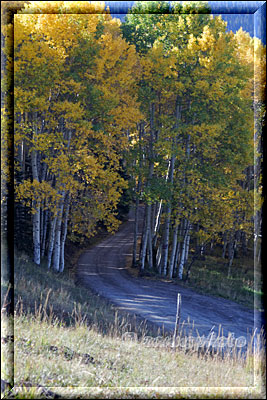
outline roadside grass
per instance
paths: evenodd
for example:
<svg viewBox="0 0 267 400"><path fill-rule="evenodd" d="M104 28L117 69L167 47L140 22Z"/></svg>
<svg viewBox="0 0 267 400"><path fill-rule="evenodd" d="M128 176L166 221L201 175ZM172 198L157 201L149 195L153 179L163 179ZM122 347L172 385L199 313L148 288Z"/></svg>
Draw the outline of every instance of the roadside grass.
<svg viewBox="0 0 267 400"><path fill-rule="evenodd" d="M262 272L259 265L254 266L252 250L250 251L248 257L240 257L235 259L231 268L231 273L229 277L227 276L228 268L226 260L222 259L215 250L214 254L206 255L204 260L196 260L192 268L189 281L186 285L193 288L198 291L226 298L253 309L256 305L258 308L262 308L263 297L262 284Z"/></svg>
<svg viewBox="0 0 267 400"><path fill-rule="evenodd" d="M252 361L240 363L240 360L213 358L206 359L195 354L186 354L166 348L147 345L143 339L135 340L111 333L107 335L103 335L81 323L71 327L67 327L58 322L52 323L39 315L35 316L20 315L16 317L15 328L15 384L20 387L29 383L51 388L59 395L64 396L74 388L78 394L80 388L91 388L91 394L90 398L94 398L92 389L96 387L109 389L120 388L135 388L149 387L170 388L187 388L185 392L192 388L198 388L202 395L208 388L212 393L212 388L216 388L222 397L226 386L230 391L240 387L240 398L257 397L257 390L260 391L260 382L261 368L254 368ZM85 389L84 398L89 398Z"/></svg>
<svg viewBox="0 0 267 400"><path fill-rule="evenodd" d="M14 326L14 388L7 398L51 398L57 395L63 398L194 398L264 398L265 366L264 354L259 349L253 356L250 349L245 360L241 354L236 353L236 357L212 355L197 348L187 351L180 348L172 348L160 331L154 329L140 320L118 312L113 306L87 289L76 285L71 278L68 269L62 275L47 270L44 266L36 267L26 254L15 253L15 303ZM10 353L10 344L2 340L3 358ZM3 379L9 380L7 375L3 375Z"/></svg>
<svg viewBox="0 0 267 400"><path fill-rule="evenodd" d="M113 305L101 297L95 294L87 288L82 287L79 283L75 282L75 277L73 269L67 267L63 273L58 274L52 270L48 270L43 263L39 268L31 261L29 256L25 253L15 253L15 270L14 279L15 283L14 300L17 312L32 315L38 315L44 307L45 313L52 321L55 319L66 325L71 325L84 322L105 334L113 329L120 329L122 334L128 326L140 335L144 328L137 317L131 317L126 313L118 313ZM78 258L77 253L74 258Z"/></svg>
<svg viewBox="0 0 267 400"><path fill-rule="evenodd" d="M215 255L207 255L204 260L196 260L193 265L189 281L186 283L179 281L178 282L199 292L205 294L209 294L226 298L232 300L249 308L254 308L255 304L260 308L262 308L263 297L261 272L258 267L254 269L252 257L248 258L243 257L241 258L235 259L231 269L231 274L228 278L227 273L228 267L223 259Z"/></svg>
<svg viewBox="0 0 267 400"><path fill-rule="evenodd" d="M176 283L182 286L191 288L201 294L207 294L225 298L236 302L249 308L254 308L263 309L264 295L262 287L262 272L259 265L254 267L253 254L251 249L247 257L242 256L235 258L231 270L230 276L228 277L228 270L227 261L220 256L218 249L215 248L212 253L207 255L202 259L196 259L193 264L189 278L187 282L174 278L170 280L168 276L164 277L160 276L156 270L150 270L146 269L142 277L146 279L153 279ZM137 277L139 272L138 268L132 268L132 257L128 256L126 260L126 266L129 273L133 276ZM188 264L190 264L193 254L189 256Z"/></svg>

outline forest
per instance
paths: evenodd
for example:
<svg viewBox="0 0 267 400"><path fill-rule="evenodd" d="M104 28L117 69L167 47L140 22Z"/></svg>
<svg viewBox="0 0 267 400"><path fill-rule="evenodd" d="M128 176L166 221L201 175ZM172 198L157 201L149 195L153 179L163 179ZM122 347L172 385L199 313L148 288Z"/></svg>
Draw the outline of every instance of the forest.
<svg viewBox="0 0 267 400"><path fill-rule="evenodd" d="M135 207L135 235L131 265L141 271L154 270L160 275L181 280L188 278L193 261L204 254L207 246L221 246L221 257L227 261L229 276L236 254L247 255L249 242L253 246L255 259L260 258L261 216L261 128L264 115L266 46L241 29L235 33L226 31L226 24L220 16L213 17L207 3L201 2L171 2L137 2L123 21L112 17L103 2L30 1L22 5L14 17L14 60L6 54L3 68L14 70L14 242L31 253L37 267L44 260L47 268L63 272L66 240L79 243L95 235L103 226L110 233L116 232L122 220L122 211ZM9 184L8 139L2 135L2 183ZM141 241L136 234L141 206L144 210L144 221ZM12 27L10 23L2 29L5 43L12 39ZM8 105L4 100L2 116L8 120Z"/></svg>

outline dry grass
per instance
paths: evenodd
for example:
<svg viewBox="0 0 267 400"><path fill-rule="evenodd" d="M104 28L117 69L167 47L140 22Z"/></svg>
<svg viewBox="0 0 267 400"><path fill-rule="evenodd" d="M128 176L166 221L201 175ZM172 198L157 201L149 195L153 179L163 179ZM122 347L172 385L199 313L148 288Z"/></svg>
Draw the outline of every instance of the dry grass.
<svg viewBox="0 0 267 400"><path fill-rule="evenodd" d="M249 257L242 257L235 259L231 271L230 277L227 276L228 268L226 261L224 260L215 251L215 254L206 256L204 261L198 260L194 263L190 277L190 281L186 285L202 293L205 293L223 297L234 301L250 308L254 308L255 302L261 309L263 300L262 283L262 272L259 266L254 268L253 256L251 253Z"/></svg>
<svg viewBox="0 0 267 400"><path fill-rule="evenodd" d="M242 362L240 358L235 359L230 357L223 360L219 357L206 357L198 356L197 352L185 353L181 351L173 351L170 347L166 347L149 344L145 341L145 337L137 339L116 333L114 329L105 335L81 322L77 322L74 326L65 326L57 320L51 323L51 319L46 317L45 310L40 308L36 316L22 315L15 315L15 384L17 393L21 393L26 385L33 385L32 391L36 396L37 385L48 388L65 398L75 398L74 393L79 394L80 398L102 398L104 388L109 399L114 393L121 393L121 398L125 398L125 394L135 392L145 394L148 388L154 388L153 396L147 398L159 397L164 388L171 388L172 392L177 394L198 395L194 398L203 398L204 394L211 398L217 397L226 398L235 393L235 398L262 398L263 388L263 365L258 356ZM98 391L100 397L95 397Z"/></svg>
<svg viewBox="0 0 267 400"><path fill-rule="evenodd" d="M167 338L146 340L148 335L155 336L156 332L126 316L118 314L112 306L99 297L80 287L75 286L67 274L57 275L44 269L35 267L26 256L19 255L16 259L15 289L16 305L14 328L15 385L12 396L16 398L48 398L56 394L64 398L229 398L264 398L265 365L262 351L258 350L255 355L249 354L245 361L241 356L232 357L204 356L196 350L187 352L178 348L174 349L167 343ZM3 347L8 351L6 342ZM8 374L2 376L8 380Z"/></svg>

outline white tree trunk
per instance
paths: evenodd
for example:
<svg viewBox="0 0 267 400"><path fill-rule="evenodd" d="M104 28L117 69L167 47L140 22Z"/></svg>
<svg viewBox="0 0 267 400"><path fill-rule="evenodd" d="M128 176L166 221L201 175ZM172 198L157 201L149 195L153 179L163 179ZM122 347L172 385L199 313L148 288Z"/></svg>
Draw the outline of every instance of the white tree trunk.
<svg viewBox="0 0 267 400"><path fill-rule="evenodd" d="M164 231L163 240L164 238L162 249L162 268L163 276L166 276L167 272L168 253L169 241L169 229L170 225L171 209L171 201L168 202L166 209L166 218L164 227ZM172 156L171 158L170 167L170 182L172 185L173 181L174 170L175 160L176 156Z"/></svg>
<svg viewBox="0 0 267 400"><path fill-rule="evenodd" d="M187 233L188 222L189 221L185 220L185 226L184 224L185 229L184 238L182 243L182 247L181 256L179 267L178 274L179 279L182 280L183 272L184 267L186 258L186 251Z"/></svg>
<svg viewBox="0 0 267 400"><path fill-rule="evenodd" d="M143 153L142 148L142 139L143 135L144 125L145 124L141 123L139 125L139 168L138 181L136 190L135 207L135 215L134 234L133 253L132 266L135 267L137 266L137 251L138 235L139 213L139 204L140 202L139 197L141 189L141 172L143 163L142 160ZM140 253L139 255L139 261L140 259Z"/></svg>
<svg viewBox="0 0 267 400"><path fill-rule="evenodd" d="M140 180L140 178L138 181L136 198L135 201L135 213L134 232L134 236L133 251L133 255L132 266L135 267L137 266L137 244L138 232L139 214L139 193L141 185Z"/></svg>
<svg viewBox="0 0 267 400"><path fill-rule="evenodd" d="M146 254L148 247L148 251L151 247L150 242L152 243L151 227L151 216L152 206L150 202L147 206L145 235L144 236L142 252L141 261L141 270L144 270ZM154 119L155 107L154 103L150 103L150 128L149 151L149 172L148 176L147 185L149 187L151 179L153 175L154 169L153 152L154 130ZM151 268L154 266L152 265L153 259L152 254L148 256L149 260L149 267Z"/></svg>
<svg viewBox="0 0 267 400"><path fill-rule="evenodd" d="M162 258L162 266L163 276L167 275L168 250L169 244L169 232L171 213L172 209L171 204L171 198L167 204L166 215L167 213L164 228L165 230L163 235ZM175 164L176 156L174 152L175 148L177 145L178 136L173 138L172 147L172 155L170 160L170 164L169 181L172 187L173 181ZM181 117L181 109L178 97L177 97L175 109L175 121L174 130L177 131Z"/></svg>
<svg viewBox="0 0 267 400"><path fill-rule="evenodd" d="M154 227L153 232L153 248L157 247L156 246L157 240L157 236L160 224L160 218L162 210L162 200L161 200L158 206L158 209L156 210L156 214Z"/></svg>
<svg viewBox="0 0 267 400"><path fill-rule="evenodd" d="M168 251L169 237L169 233L170 219L171 209L170 205L167 205L166 212L166 218L164 226L163 242L162 247L162 264L161 269L163 276L166 276L167 272Z"/></svg>
<svg viewBox="0 0 267 400"><path fill-rule="evenodd" d="M44 202L41 203L40 212L40 253L41 251L41 246L43 238L43 227L44 217L44 213L43 209L44 207Z"/></svg>
<svg viewBox="0 0 267 400"><path fill-rule="evenodd" d="M184 221L183 219L179 226L177 241L176 251L175 255L174 268L173 276L174 274L176 277L178 265L180 261L181 255L181 236L183 231Z"/></svg>
<svg viewBox="0 0 267 400"><path fill-rule="evenodd" d="M155 249L156 245L157 239L157 234L159 229L160 223L160 219L162 211L162 200L160 200L159 206L157 212L156 211L156 216L155 223L153 231L153 246ZM165 181L167 182L169 177L170 163L171 165L170 159L168 162L168 166Z"/></svg>
<svg viewBox="0 0 267 400"><path fill-rule="evenodd" d="M145 265L145 261L147 248L148 243L149 231L151 228L151 204L148 204L147 206L146 221L146 225L145 232L143 240L142 254L141 257L141 270L144 270Z"/></svg>
<svg viewBox="0 0 267 400"><path fill-rule="evenodd" d="M176 276L177 272L178 262L179 264L180 258L180 254L181 242L179 241L177 242L176 251L174 265L173 276Z"/></svg>
<svg viewBox="0 0 267 400"><path fill-rule="evenodd" d="M61 242L61 236L62 220L64 204L65 191L61 192L62 197L58 210L57 220L55 232L55 239L53 257L53 268L54 270L59 272L60 268L59 264L60 262Z"/></svg>
<svg viewBox="0 0 267 400"><path fill-rule="evenodd" d="M60 253L60 260L59 271L62 272L63 272L64 268L64 258L65 244L67 233L68 220L69 216L70 202L70 197L68 194L66 201L66 207L64 219L63 230L62 235L62 239Z"/></svg>
<svg viewBox="0 0 267 400"><path fill-rule="evenodd" d="M41 246L41 257L44 257L46 246L47 227L48 223L48 215L47 217L48 210L44 211L44 215L43 228L43 232Z"/></svg>
<svg viewBox="0 0 267 400"><path fill-rule="evenodd" d="M34 251L33 260L35 264L40 265L40 203L38 199L34 199L33 202L33 207L35 211L33 215L32 221L33 223L33 243ZM37 151L34 149L32 149L31 156L31 162L33 179L39 182L38 164L37 157ZM36 127L36 132L37 130L37 125Z"/></svg>
<svg viewBox="0 0 267 400"><path fill-rule="evenodd" d="M152 237L151 221L151 217L150 220L150 224L148 232L148 265L149 269L152 269L153 267L153 254Z"/></svg>
<svg viewBox="0 0 267 400"><path fill-rule="evenodd" d="M186 245L185 258L185 264L187 263L189 251L190 239L190 230L191 226L189 222L188 226L189 224L187 231Z"/></svg>
<svg viewBox="0 0 267 400"><path fill-rule="evenodd" d="M55 237L53 257L53 269L58 272L63 271L64 267L64 248L66 236L68 220L68 199L66 202L66 218L65 223L66 221L66 226L62 224L63 218L63 213L65 201L66 193L64 188L61 193L61 198L60 203L58 208L57 219L55 230ZM70 143L72 135L72 131L68 130L66 133L66 137L68 141L67 146L67 153L70 148ZM66 187L64 183L63 188ZM64 227L66 231L64 233ZM64 126L63 120L62 123Z"/></svg>
<svg viewBox="0 0 267 400"><path fill-rule="evenodd" d="M162 263L161 265L162 249L162 244L161 242L157 250L156 257L156 267L159 273L160 275L161 273L161 267Z"/></svg>
<svg viewBox="0 0 267 400"><path fill-rule="evenodd" d="M145 235L146 229L146 225L147 217L146 219L147 211L147 204L145 204L144 216L143 221L142 228L141 239L141 243L139 251L139 268L141 264L142 254L143 247Z"/></svg>
<svg viewBox="0 0 267 400"><path fill-rule="evenodd" d="M51 265L53 251L54 247L55 231L56 224L57 220L57 217L54 217L50 224L50 231L49 238L48 251L47 264L47 268L50 269Z"/></svg>
<svg viewBox="0 0 267 400"><path fill-rule="evenodd" d="M173 276L173 274L174 264L176 252L177 243L178 229L178 225L176 225L173 232L173 237L172 250L169 265L169 276L171 280Z"/></svg>
<svg viewBox="0 0 267 400"><path fill-rule="evenodd" d="M36 211L34 215L33 213L33 238L34 252L34 256L33 260L35 264L40 265L40 206L34 206L34 207ZM37 202L34 202L34 204L37 204Z"/></svg>

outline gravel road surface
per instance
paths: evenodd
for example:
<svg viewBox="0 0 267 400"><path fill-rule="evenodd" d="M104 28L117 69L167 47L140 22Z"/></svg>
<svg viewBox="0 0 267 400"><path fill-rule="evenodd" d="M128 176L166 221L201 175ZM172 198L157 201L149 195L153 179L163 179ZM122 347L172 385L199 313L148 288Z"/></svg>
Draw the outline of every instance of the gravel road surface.
<svg viewBox="0 0 267 400"><path fill-rule="evenodd" d="M198 331L199 335L207 337L212 330L217 335L219 330L226 338L231 331L233 337L237 338L243 336L247 343L252 332L257 328L257 333L261 329L263 316L261 312L251 310L226 299L199 294L189 288L185 288L176 283L166 282L146 279L142 277L134 277L129 274L125 266L127 257L132 253L134 224L133 212L130 212L128 221L122 224L118 232L106 238L83 253L78 260L77 271L77 278L79 282L106 298L120 309L140 316L147 320L160 326L164 325L165 331L174 331L177 302L177 294L180 293L182 301L181 308L181 324L184 320L184 328L190 329L194 320L194 331ZM143 220L141 217L138 231L141 232Z"/></svg>

